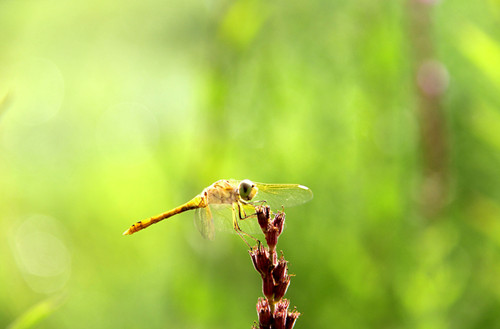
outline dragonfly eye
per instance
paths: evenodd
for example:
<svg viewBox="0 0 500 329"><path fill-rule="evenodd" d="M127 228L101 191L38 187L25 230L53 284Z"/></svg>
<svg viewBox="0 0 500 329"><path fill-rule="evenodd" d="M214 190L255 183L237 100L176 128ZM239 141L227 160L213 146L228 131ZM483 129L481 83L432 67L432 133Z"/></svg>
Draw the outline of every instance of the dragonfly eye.
<svg viewBox="0 0 500 329"><path fill-rule="evenodd" d="M257 192L257 189L254 183L249 180L242 180L239 186L239 194L242 199L246 201L249 201L253 199Z"/></svg>

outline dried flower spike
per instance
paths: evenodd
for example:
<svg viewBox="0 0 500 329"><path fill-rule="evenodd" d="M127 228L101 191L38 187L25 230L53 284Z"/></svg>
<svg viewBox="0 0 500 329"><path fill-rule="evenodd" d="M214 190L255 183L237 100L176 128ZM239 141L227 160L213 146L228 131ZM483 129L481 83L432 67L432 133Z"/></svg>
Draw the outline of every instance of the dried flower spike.
<svg viewBox="0 0 500 329"><path fill-rule="evenodd" d="M257 311L259 319L259 324L261 328L263 327L267 328L271 326L272 320L272 314L269 305L268 301L264 298L259 298L257 305Z"/></svg>
<svg viewBox="0 0 500 329"><path fill-rule="evenodd" d="M263 245L260 244L259 246L255 247L252 248L249 252L255 268L261 275L268 272L272 265L272 260L270 257L269 251L265 249Z"/></svg>
<svg viewBox="0 0 500 329"><path fill-rule="evenodd" d="M285 219L285 214L281 212L275 215L272 221L271 216L270 207L258 207L256 210L258 221L265 236L267 244L267 248L260 244L250 250L250 255L255 268L261 276L262 280L262 287L265 298L259 298L257 305L257 311L259 319L259 329L292 329L300 313L294 310L288 313L289 301L283 298L290 284L290 277L288 273L288 263L282 255L278 261L277 259L276 246L280 235L283 231Z"/></svg>

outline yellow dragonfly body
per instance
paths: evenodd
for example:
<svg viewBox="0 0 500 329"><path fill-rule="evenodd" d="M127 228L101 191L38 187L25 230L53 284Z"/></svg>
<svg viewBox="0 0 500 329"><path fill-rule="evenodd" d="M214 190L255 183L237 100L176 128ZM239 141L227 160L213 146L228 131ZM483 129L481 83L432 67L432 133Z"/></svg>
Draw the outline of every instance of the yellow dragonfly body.
<svg viewBox="0 0 500 329"><path fill-rule="evenodd" d="M241 181L235 180L219 180L203 190L200 194L184 204L154 217L136 222L127 230L122 234L130 235L162 220L183 212L195 209L195 222L200 233L207 239L213 239L215 235L214 219L231 216L232 227L239 233L241 230L238 222L244 222L244 219L253 216L255 205L262 204L268 204L274 209L296 205L309 201L313 196L312 191L307 187L297 184L272 184L256 183L246 179Z"/></svg>

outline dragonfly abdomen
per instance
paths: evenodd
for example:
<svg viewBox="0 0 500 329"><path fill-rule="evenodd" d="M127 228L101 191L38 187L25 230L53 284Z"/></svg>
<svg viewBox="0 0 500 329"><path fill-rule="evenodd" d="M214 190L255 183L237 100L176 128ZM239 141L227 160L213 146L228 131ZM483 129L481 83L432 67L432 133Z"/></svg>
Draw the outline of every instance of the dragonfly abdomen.
<svg viewBox="0 0 500 329"><path fill-rule="evenodd" d="M207 205L206 197L203 197L199 195L188 202L178 207L156 216L136 222L135 224L131 225L129 229L122 234L124 235L129 235L146 228L153 224L183 212L194 209L204 207Z"/></svg>

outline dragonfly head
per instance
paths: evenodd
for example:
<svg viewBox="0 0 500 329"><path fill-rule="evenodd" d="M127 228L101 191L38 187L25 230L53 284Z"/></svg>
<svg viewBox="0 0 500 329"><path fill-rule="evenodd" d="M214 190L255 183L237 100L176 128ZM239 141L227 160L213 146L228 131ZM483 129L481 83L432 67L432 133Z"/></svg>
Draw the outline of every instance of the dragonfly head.
<svg viewBox="0 0 500 329"><path fill-rule="evenodd" d="M242 181L241 181L238 188L239 194L239 195L243 200L248 201L252 200L255 196L258 190L255 183L247 179L246 179Z"/></svg>

